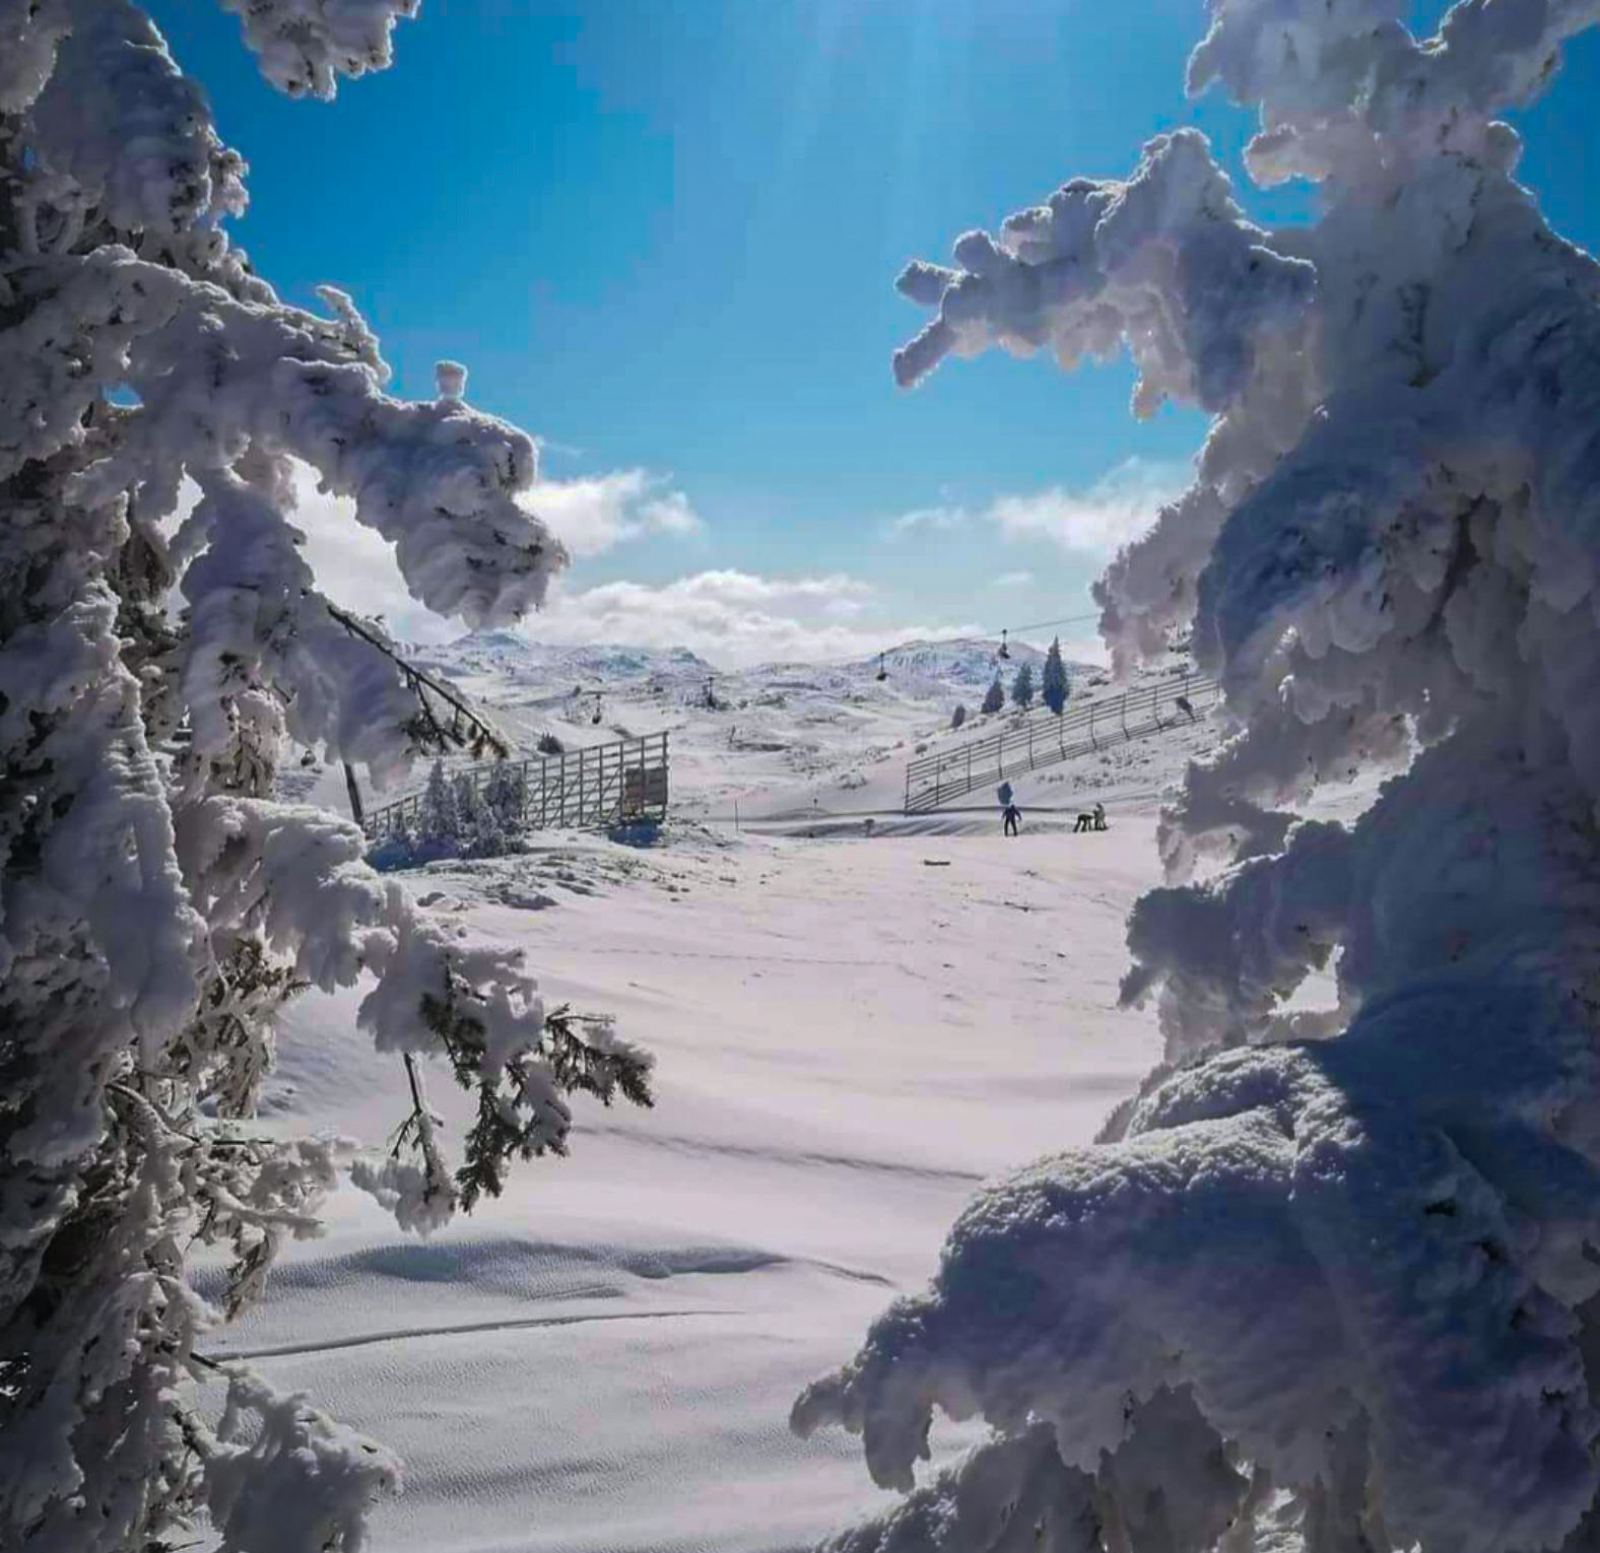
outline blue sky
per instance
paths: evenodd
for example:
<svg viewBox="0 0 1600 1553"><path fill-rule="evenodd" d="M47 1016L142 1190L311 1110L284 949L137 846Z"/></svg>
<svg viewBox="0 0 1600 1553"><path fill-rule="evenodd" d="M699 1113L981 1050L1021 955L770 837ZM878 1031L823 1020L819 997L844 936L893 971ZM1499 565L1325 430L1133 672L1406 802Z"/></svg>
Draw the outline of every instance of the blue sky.
<svg viewBox="0 0 1600 1553"><path fill-rule="evenodd" d="M395 68L345 86L334 105L285 101L259 80L228 15L199 0L152 0L178 59L211 90L224 136L249 158L252 211L234 230L262 273L296 302L325 280L349 290L380 333L400 394L432 397L434 361L453 356L471 367L468 399L541 437L555 512L583 551L565 587L570 601L595 591L583 631L679 621L690 644L739 658L770 621L782 647L843 650L900 627L1016 624L1080 612L1109 538L1177 480L1204 427L1192 411L1132 422L1125 362L1064 376L1046 360L954 363L910 395L893 388L888 358L922 318L891 286L906 259L945 257L955 236L1041 198L1071 175L1124 176L1148 136L1187 122L1204 129L1234 172L1251 122L1214 96L1193 104L1182 97L1183 60L1204 26L1198 0L681 0L425 0L420 20L399 27ZM1565 234L1593 248L1600 231L1588 170L1600 47L1590 34L1528 122L1524 172ZM1244 201L1264 221L1297 219L1310 209L1305 191L1256 192L1240 180ZM1060 520L1078 512L1092 539L1064 546ZM848 577L833 593L801 582Z"/></svg>

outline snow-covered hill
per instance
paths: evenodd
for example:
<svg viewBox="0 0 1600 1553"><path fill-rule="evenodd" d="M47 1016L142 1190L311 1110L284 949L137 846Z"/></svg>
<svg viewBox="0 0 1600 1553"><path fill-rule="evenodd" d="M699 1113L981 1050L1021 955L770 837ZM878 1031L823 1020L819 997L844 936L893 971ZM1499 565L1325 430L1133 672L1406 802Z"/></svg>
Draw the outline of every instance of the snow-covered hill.
<svg viewBox="0 0 1600 1553"><path fill-rule="evenodd" d="M591 690L604 685L654 678L666 682L701 680L714 672L713 667L687 648L659 649L628 646L551 644L535 642L513 631L486 631L468 634L448 644L416 648L410 655L415 662L456 679L494 679L510 690L520 687L567 688L575 684Z"/></svg>
<svg viewBox="0 0 1600 1553"><path fill-rule="evenodd" d="M984 691L998 671L1008 687L1019 665L1043 661L1039 648L1014 642L1002 660L999 641L909 642L879 657L834 664L780 663L724 674L685 649L663 651L625 646L581 647L534 643L512 632L479 633L416 654L416 661L458 684L484 708L517 748L531 752L543 736L553 736L568 750L665 731L670 735L672 803L676 815L709 821L896 811L902 806L905 763L943 742L982 738L1018 715L1013 707L987 718L977 711ZM1017 785L1025 804L1049 790L1052 805L1138 793L1142 802L1182 769L1182 760L1212 737L1208 728L1166 749L1119 753ZM1074 698L1109 696L1116 691L1098 665L1068 665ZM325 773L318 782L292 777L322 801L343 807L342 780ZM969 713L961 730L949 728L957 704Z"/></svg>
<svg viewBox="0 0 1600 1553"><path fill-rule="evenodd" d="M879 660L715 673L691 654L548 646L481 634L427 654L523 742L552 731L570 747L667 728L671 736L673 801L665 845L643 851L594 836L542 835L515 858L435 864L401 877L438 912L526 948L548 999L612 1013L659 1057L658 1105L649 1113L580 1111L572 1157L520 1169L504 1197L428 1241L409 1239L353 1189L332 1199L326 1239L292 1248L264 1306L220 1341L397 1448L408 1461L407 1494L379 1516L377 1545L403 1553L797 1549L863 1512L877 1499L844 1436L797 1442L786 1429L787 1408L802 1383L848 1355L870 1315L927 1276L948 1223L983 1177L1091 1134L1153 1058L1150 1021L1116 1006L1125 909L1156 876L1153 798L1215 734L1208 723L1020 780L1024 835L1003 840L992 806L905 821L865 820L899 806L906 759L937 744L981 738L1017 715L1010 711L949 731L951 706L975 703L996 668L995 644L911 643ZM354 1031L355 995L307 996L293 1006L271 1095L271 1125L353 1133L381 1145L408 1107L405 1074ZM1111 831L1082 837L1051 826L1044 810L1095 796L1111 805ZM461 1096L437 1073L429 1097L454 1137ZM1112 695L1099 670L1075 666L1074 696ZM321 790L342 804L341 784L324 772ZM946 1430L933 1443L942 1456L962 1438Z"/></svg>
<svg viewBox="0 0 1600 1553"><path fill-rule="evenodd" d="M766 1553L803 1549L879 1503L847 1436L796 1441L785 1421L798 1388L849 1353L872 1314L928 1276L948 1224L983 1178L1043 1151L1086 1139L1154 1057L1154 1033L1143 1016L1116 1009L1123 912L1155 871L1151 820L1134 815L1099 837L1041 834L831 840L678 827L668 847L644 853L597 838L552 837L528 855L493 863L434 865L407 883L449 918L525 946L547 999L611 1012L659 1057L654 1110L579 1108L571 1157L519 1167L503 1197L425 1241L403 1235L365 1196L345 1188L330 1201L325 1238L291 1246L262 1306L216 1341L398 1450L406 1461L406 1494L379 1512L374 1546L392 1553ZM272 1125L358 1135L380 1147L409 1108L404 1071L354 1030L356 995L310 995L293 1005L272 1094ZM428 1097L458 1147L463 1096L436 1070ZM941 1460L967 1436L941 1428L932 1444Z"/></svg>

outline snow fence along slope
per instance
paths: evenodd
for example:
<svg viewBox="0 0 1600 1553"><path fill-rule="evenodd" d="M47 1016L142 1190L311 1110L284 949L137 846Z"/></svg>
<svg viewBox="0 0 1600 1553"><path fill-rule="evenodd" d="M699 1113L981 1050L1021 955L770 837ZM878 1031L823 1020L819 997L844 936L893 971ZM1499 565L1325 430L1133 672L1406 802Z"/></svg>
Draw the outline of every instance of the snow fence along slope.
<svg viewBox="0 0 1600 1553"><path fill-rule="evenodd" d="M1050 347L1065 365L1125 343L1139 370L1136 413L1178 396L1215 414L1193 487L1114 563L1100 587L1104 634L1124 666L1192 627L1200 667L1219 677L1238 735L1191 770L1162 827L1170 883L1135 908L1127 1000L1157 999L1169 1060L1093 1149L1063 1154L982 1195L957 1222L931 1290L881 1316L856 1359L801 1397L797 1427L839 1422L860 1433L874 1478L909 1491L932 1409L988 1419L996 1441L839 1545L855 1549L1132 1548L1369 1547L1476 1553L1570 1546L1593 1518L1600 1430L1583 1357L1594 1343L1600 1172L1593 989L1600 943L1600 725L1594 697L1600 304L1600 269L1553 236L1513 175L1519 140L1495 115L1538 93L1571 35L1597 19L1593 3L1479 0L1452 9L1431 41L1413 40L1396 5L1218 0L1189 74L1261 109L1247 164L1263 183L1299 175L1322 182L1327 206L1315 226L1272 233L1246 222L1201 136L1186 130L1152 141L1128 183L1074 181L991 236L963 236L953 268L913 265L901 287L938 316L896 360L909 383L952 354ZM1401 772L1353 826L1298 821L1315 788L1367 765ZM1311 1021L1283 1010L1285 997L1331 960L1340 1006ZM1223 867L1206 885L1182 883L1209 856Z"/></svg>

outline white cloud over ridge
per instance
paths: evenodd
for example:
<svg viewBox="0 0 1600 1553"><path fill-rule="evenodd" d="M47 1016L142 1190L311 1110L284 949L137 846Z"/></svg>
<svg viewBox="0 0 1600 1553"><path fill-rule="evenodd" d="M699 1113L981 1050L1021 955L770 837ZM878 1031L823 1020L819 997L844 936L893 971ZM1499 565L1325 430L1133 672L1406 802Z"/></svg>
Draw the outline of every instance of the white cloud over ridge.
<svg viewBox="0 0 1600 1553"><path fill-rule="evenodd" d="M311 469L297 465L295 522L306 534L305 554L323 590L336 602L363 615L382 616L391 632L409 640L434 642L460 635L459 622L441 620L410 597L386 540L354 520L354 502L320 493ZM577 560L598 556L626 542L656 535L691 537L704 531L704 525L687 496L664 478L638 468L575 479L541 481L527 498Z"/></svg>
<svg viewBox="0 0 1600 1553"><path fill-rule="evenodd" d="M547 609L528 623L529 634L557 643L615 643L658 648L685 646L722 668L741 668L772 661L825 662L863 657L911 638L967 632L974 628L907 623L875 626L856 619L875 595L871 585L845 575L781 578L724 570L700 572L657 586L621 581L570 592L557 588Z"/></svg>
<svg viewBox="0 0 1600 1553"><path fill-rule="evenodd" d="M815 662L861 657L915 636L949 635L952 628L925 624L871 625L863 619L878 601L875 588L864 579L841 573L778 578L732 569L706 569L657 586L623 580L581 589L558 579L544 611L523 623L527 635L554 642L690 648L720 667L735 668L781 659ZM295 520L307 535L306 556L327 596L359 614L382 617L391 633L422 644L452 640L463 632L460 622L437 618L409 596L388 544L375 532L353 521L353 503L320 494L308 469L296 485L300 501ZM545 482L536 491L535 504L578 555L595 554L639 533L687 533L699 526L687 499L633 470L583 481Z"/></svg>

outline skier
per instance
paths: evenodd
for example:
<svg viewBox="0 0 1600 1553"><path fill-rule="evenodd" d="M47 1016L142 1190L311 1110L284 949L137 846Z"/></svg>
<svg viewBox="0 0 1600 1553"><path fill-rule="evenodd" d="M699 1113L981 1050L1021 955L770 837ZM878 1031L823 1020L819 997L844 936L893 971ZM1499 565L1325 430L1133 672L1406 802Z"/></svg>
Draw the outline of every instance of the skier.
<svg viewBox="0 0 1600 1553"><path fill-rule="evenodd" d="M1019 834L1019 824L1021 811L1014 801L1008 800L1003 810L1003 820L1004 836L1014 836Z"/></svg>

